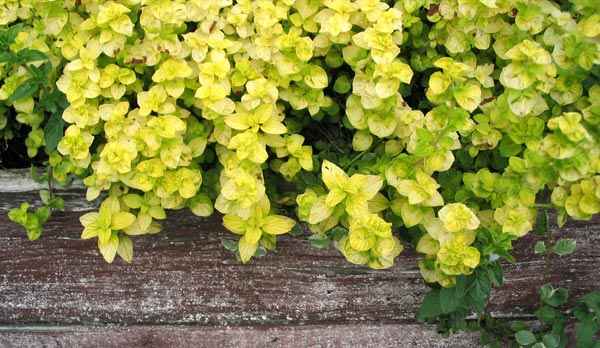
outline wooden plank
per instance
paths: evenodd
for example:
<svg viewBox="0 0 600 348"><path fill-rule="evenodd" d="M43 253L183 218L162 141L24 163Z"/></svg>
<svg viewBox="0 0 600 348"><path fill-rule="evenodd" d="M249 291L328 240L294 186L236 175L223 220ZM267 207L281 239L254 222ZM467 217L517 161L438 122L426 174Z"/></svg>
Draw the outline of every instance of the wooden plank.
<svg viewBox="0 0 600 348"><path fill-rule="evenodd" d="M5 214L0 214L0 226L6 226L0 238L0 322L5 323L41 323L83 324L98 323L142 324L156 323L185 324L193 323L212 324L258 323L263 324L308 324L328 322L345 323L377 322L390 323L413 318L422 296L427 292L416 267L418 255L409 249L398 259L397 265L389 270L377 271L349 264L334 250L317 250L305 240L284 236L280 240L277 251L246 265L237 262L232 254L220 245L218 237L227 234L217 217L207 219L196 217L184 211L170 213L163 234L136 239L134 262L129 265L120 260L111 265L105 263L96 249L94 241L78 239L81 229L77 217L80 213L58 213L49 221L45 235L35 243L27 241L20 227L9 223ZM494 292L491 308L505 315L532 313L536 303L543 262L540 258L533 259L531 249L537 237L532 234L520 242L515 253L522 261L506 269L506 286ZM594 268L600 259L595 250L599 233L597 221L584 228L579 225L566 229L564 233L580 240L579 248L572 258L559 259L553 265L551 280L555 286L566 286L573 295L600 287L600 280Z"/></svg>
<svg viewBox="0 0 600 348"><path fill-rule="evenodd" d="M82 228L76 218L79 213L60 213L50 220L43 238L33 243L26 240L18 226L8 225L5 215L0 216L0 226L9 226L0 237L0 267L4 269L0 289L0 319L5 322L34 323L181 323L232 324L242 322L305 324L317 322L390 322L412 318L418 302L427 290L415 268L415 254L408 252L399 262L400 266L387 271L377 271L348 264L336 250L317 250L304 240L288 237L281 238L277 251L246 265L239 263L232 253L221 247L218 237L227 234L217 217L207 219L195 217L187 212L172 212L161 235L136 238L134 262L129 265L120 260L111 265L105 263L96 249L94 241L83 241L78 238Z"/></svg>
<svg viewBox="0 0 600 348"><path fill-rule="evenodd" d="M24 200L39 200L35 191L7 189L11 185L2 184L0 190L0 216L0 346L54 346L77 346L114 336L114 345L143 341L148 337L161 342L182 342L182 346L202 345L203 337L212 337L212 342L223 342L223 346L294 346L338 346L351 345L380 347L389 346L419 347L408 343L411 337L426 337L427 347L473 347L475 336L459 336L456 341L441 341L431 326L414 324L413 317L428 288L422 281L416 265L419 255L410 248L401 254L396 265L388 270L377 271L347 263L337 251L315 249L303 238L283 236L278 239L278 250L244 265L220 245L219 236L231 236L222 226L219 217L199 218L186 211L171 211L161 234L134 238L134 263L128 264L119 259L110 266L103 261L93 240L81 240L78 217L98 202L85 202L82 188L67 189L67 212L56 212L48 223L40 240L30 243L21 228L7 220L6 212ZM498 317L530 317L537 306L544 260L533 254L533 245L543 237L531 234L516 242L513 253L520 262L505 267L506 286L494 291L490 308ZM596 250L600 237L600 218L590 222L569 222L561 232L553 225L553 235L578 238L578 249L571 257L558 258L553 262L549 280L555 286L563 286L569 289L572 299L587 291L600 289L600 280L595 269L600 257Z"/></svg>
<svg viewBox="0 0 600 348"><path fill-rule="evenodd" d="M438 336L431 326L404 323L406 324L337 325L279 326L252 327L242 326L223 326L215 327L193 326L175 326L89 327L85 326L67 327L27 327L23 328L7 327L0 327L0 346L7 348L36 347L97 347L101 342L103 347L126 347L131 348L158 347L233 347L237 348L264 347L274 348L279 347L364 347L383 348L387 347L434 348L450 347L459 348L478 347L478 333L462 333L445 340Z"/></svg>

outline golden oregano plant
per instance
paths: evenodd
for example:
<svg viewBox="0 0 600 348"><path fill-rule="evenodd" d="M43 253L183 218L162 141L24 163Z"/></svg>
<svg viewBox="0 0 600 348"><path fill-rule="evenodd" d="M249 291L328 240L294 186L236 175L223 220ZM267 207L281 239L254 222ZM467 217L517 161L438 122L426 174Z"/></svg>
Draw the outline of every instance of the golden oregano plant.
<svg viewBox="0 0 600 348"><path fill-rule="evenodd" d="M532 230L540 207L557 209L559 226L569 218L588 219L600 211L600 2L592 0L417 0L395 1L367 0L180 0L64 1L2 0L0 4L0 102L0 135L9 139L17 128L29 130L26 141L30 157L43 148L54 179L63 183L76 176L84 181L89 201L102 196L99 211L82 215L83 238L97 238L99 250L108 263L118 254L130 263L133 253L132 236L159 232L167 210L187 208L200 217L221 212L224 226L238 237L222 240L243 262L276 247L276 235L298 231L298 219L315 234L310 239L317 246L335 245L348 261L378 269L391 267L405 244L413 244L423 256L419 264L424 280L448 288L477 271L498 275L497 259L511 260L512 242ZM27 206L12 215L17 222L27 211Z"/></svg>

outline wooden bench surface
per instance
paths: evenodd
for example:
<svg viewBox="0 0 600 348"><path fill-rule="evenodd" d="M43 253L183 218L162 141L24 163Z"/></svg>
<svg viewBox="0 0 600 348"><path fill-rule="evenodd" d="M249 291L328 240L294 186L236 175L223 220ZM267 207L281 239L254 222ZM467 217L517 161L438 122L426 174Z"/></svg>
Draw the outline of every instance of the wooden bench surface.
<svg viewBox="0 0 600 348"><path fill-rule="evenodd" d="M82 190L76 187L63 192L67 205L66 211L53 213L40 240L29 242L22 228L8 220L6 212L25 200L36 201L36 187L26 180L18 184L21 173L0 173L0 347L67 347L90 346L157 347L220 346L249 347L477 347L479 333L463 333L444 340L436 333L434 326L418 324L413 317L427 289L417 268L418 253L408 246L391 269L379 271L349 264L335 249L323 250L314 248L305 238L280 236L276 251L245 265L238 262L233 254L220 245L219 236L232 236L221 224L220 217L199 218L186 211L170 211L159 235L134 237L134 259L130 265L117 258L112 265L105 263L97 249L95 240L80 240L81 228L78 218L83 212L93 209L94 205L84 201ZM543 238L532 233L516 243L513 252L519 263L504 266L506 285L495 290L488 308L497 316L530 319L539 301L538 296L545 260L533 254L533 244ZM600 289L600 277L595 265L600 264L600 255L597 251L600 235L599 218L589 222L570 222L553 236L577 237L577 251L570 256L553 259L549 283L566 287L572 298L592 290Z"/></svg>

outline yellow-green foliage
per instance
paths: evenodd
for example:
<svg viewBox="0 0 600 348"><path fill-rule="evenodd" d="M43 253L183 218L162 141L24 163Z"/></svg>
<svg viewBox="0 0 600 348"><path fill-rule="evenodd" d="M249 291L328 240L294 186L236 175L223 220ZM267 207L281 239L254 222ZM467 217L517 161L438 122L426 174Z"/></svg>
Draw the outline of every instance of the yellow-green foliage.
<svg viewBox="0 0 600 348"><path fill-rule="evenodd" d="M82 177L90 200L108 192L98 212L82 216L83 238L97 237L100 250L109 263L117 253L130 262L133 252L130 236L158 232L166 209L188 208L201 217L220 211L225 227L239 236L237 253L245 263L261 248L275 249L275 236L292 231L296 222L284 214L292 212L321 238L331 239L349 262L377 268L389 268L403 248L401 240L413 242L424 257L419 266L426 280L451 287L459 274L470 274L481 263L491 262L511 248L511 241L528 233L534 224L539 203L538 192L552 190L551 204L559 210L560 224L569 216L585 220L600 211L600 134L600 19L595 2L575 1L571 8L545 0L418 0L396 1L366 0L192 0L54 1L2 0L0 4L0 29L19 32L0 55L1 126L5 139L19 123L31 128L27 141L30 157L59 134L60 141L46 149L55 179L63 182L73 175ZM47 84L28 82L42 62L48 62ZM62 92L69 104L54 110L41 102ZM28 49L44 54L14 61L13 53ZM16 220L25 221L26 207ZM54 113L63 119L48 121Z"/></svg>

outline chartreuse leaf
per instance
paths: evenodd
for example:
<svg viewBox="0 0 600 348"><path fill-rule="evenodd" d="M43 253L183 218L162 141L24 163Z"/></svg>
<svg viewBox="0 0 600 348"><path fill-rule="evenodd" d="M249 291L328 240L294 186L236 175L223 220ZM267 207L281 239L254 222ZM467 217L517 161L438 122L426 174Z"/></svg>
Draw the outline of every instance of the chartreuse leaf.
<svg viewBox="0 0 600 348"><path fill-rule="evenodd" d="M125 235L120 234L122 235L118 235L119 243L117 250L117 254L126 261L126 262L131 263L133 256L133 245L131 239Z"/></svg>
<svg viewBox="0 0 600 348"><path fill-rule="evenodd" d="M238 244L238 250L240 255L241 261L246 264L255 253L258 247L258 242L253 243L249 243L246 239L246 236L242 236L239 241Z"/></svg>
<svg viewBox="0 0 600 348"><path fill-rule="evenodd" d="M116 231L113 231L107 241L98 240L98 246L100 251L107 263L112 263L119 247L119 238Z"/></svg>
<svg viewBox="0 0 600 348"><path fill-rule="evenodd" d="M261 229L268 234L277 235L283 234L289 232L294 225L295 225L295 221L290 218L280 215L271 215L264 218L264 223Z"/></svg>

